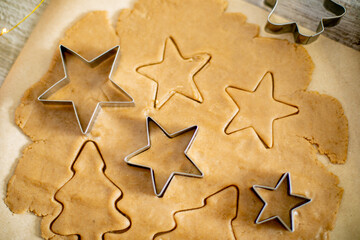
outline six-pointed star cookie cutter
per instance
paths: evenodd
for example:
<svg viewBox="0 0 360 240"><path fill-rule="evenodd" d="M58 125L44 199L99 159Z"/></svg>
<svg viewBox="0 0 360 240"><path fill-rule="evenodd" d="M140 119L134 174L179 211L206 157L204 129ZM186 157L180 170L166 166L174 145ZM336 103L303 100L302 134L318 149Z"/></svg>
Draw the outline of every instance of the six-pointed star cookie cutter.
<svg viewBox="0 0 360 240"><path fill-rule="evenodd" d="M254 185L253 184L252 189L255 193L261 200L264 204L262 208L255 221L255 224L260 224L276 219L290 232L294 232L295 227L294 226L294 221L293 214L294 210L311 202L312 200L309 198L300 195L292 194L292 190L291 183L290 174L291 173L287 172L282 175L282 176L274 188L266 186L260 185ZM260 188L273 191L277 190L277 189L286 178L287 180L287 195L292 196L304 199L305 202L297 205L290 210L290 226L287 225L279 215L276 215L266 219L260 221L261 216L268 204L261 195L257 192L256 188Z"/></svg>
<svg viewBox="0 0 360 240"><path fill-rule="evenodd" d="M112 74L115 70L115 66L117 62L119 56L120 46L118 45L112 48L91 60L86 59L74 51L68 48L63 45L59 45L60 54L65 75L61 80L57 82L48 89L38 97L38 100L44 103L49 104L57 104L72 105L74 110L77 121L81 131L83 134L87 134L90 130L102 106L121 107L131 107L135 106L134 99L130 95L111 79ZM66 63L64 55L65 52L76 56L89 66L92 68L97 66L104 61L115 54L115 57L108 78L112 84L126 96L131 101L118 101L98 102L87 126L85 131L82 126L76 109L75 104L72 100L49 100L48 98L58 90L66 85L70 82L67 72Z"/></svg>
<svg viewBox="0 0 360 240"><path fill-rule="evenodd" d="M297 22L279 23L273 23L270 19L276 8L278 4L279 0L264 0L266 5L272 7L272 10L268 16L267 21L265 28L268 32L279 34L292 32L294 36L295 42L301 44L308 44L315 41L320 35L320 34L324 32L325 28L329 27L333 27L339 23L341 18L345 15L346 11L345 7L337 3L332 0L324 0L323 5L326 10L336 15L332 17L327 17L321 18L315 34L311 35L307 35L300 32Z"/></svg>
<svg viewBox="0 0 360 240"><path fill-rule="evenodd" d="M198 167L190 158L187 153L191 146L197 134L198 130L198 126L196 125L183 129L174 133L170 134L153 119L147 116L146 121L147 140L148 144L145 146L130 154L125 157L124 161L131 166L139 167L144 168L150 170L151 174L152 183L154 192L157 197L162 197L164 194L171 181L175 175L187 176L192 177L201 178L205 175L203 173ZM186 157L193 165L199 172L200 174L187 173L181 172L172 172L165 184L160 192L157 192L154 171L151 167L143 165L130 162L130 159L139 154L147 150L151 147L150 134L149 123L152 122L157 125L168 138L173 138L178 136L189 131L195 130L195 131L184 152Z"/></svg>

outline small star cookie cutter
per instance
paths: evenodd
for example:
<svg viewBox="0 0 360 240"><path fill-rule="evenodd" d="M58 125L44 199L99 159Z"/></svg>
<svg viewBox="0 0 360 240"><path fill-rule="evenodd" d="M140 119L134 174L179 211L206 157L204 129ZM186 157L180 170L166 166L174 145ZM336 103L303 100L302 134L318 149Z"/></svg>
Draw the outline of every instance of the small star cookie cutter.
<svg viewBox="0 0 360 240"><path fill-rule="evenodd" d="M293 212L298 208L307 204L311 202L313 200L312 199L299 195L293 194L291 184L290 174L291 173L287 172L282 175L282 176L274 188L266 186L260 185L254 185L253 184L252 189L260 200L264 203L264 205L258 215L255 221L255 224L260 224L276 219L281 223L284 228L293 233L295 229L294 224ZM290 210L290 226L288 226L282 218L278 215L273 216L265 219L264 220L260 220L260 218L266 208L268 204L261 195L257 192L256 188L259 188L274 191L278 189L278 188L286 178L287 180L287 193L290 197L291 196L304 199L304 202L298 204Z"/></svg>
<svg viewBox="0 0 360 240"><path fill-rule="evenodd" d="M199 178L203 178L204 174L199 168L191 159L187 154L187 153L191 146L197 134L198 130L198 126L196 125L192 126L170 134L162 127L151 117L147 117L146 122L147 140L148 144L147 145L128 155L123 159L127 164L131 166L144 168L150 170L151 174L152 183L154 192L157 197L163 197L163 196L171 181L175 175L185 176ZM193 165L197 169L200 174L187 173L181 172L172 172L165 184L160 192L157 192L154 171L151 167L140 164L137 164L130 162L130 159L143 152L147 150L151 147L150 134L149 123L150 121L154 123L159 128L160 128L163 133L169 138L173 138L178 136L186 132L193 130L195 131L184 152L186 157Z"/></svg>
<svg viewBox="0 0 360 240"><path fill-rule="evenodd" d="M38 97L38 101L48 104L55 104L72 105L75 113L76 118L82 134L87 134L91 129L94 123L96 118L99 113L102 106L121 107L131 107L135 106L134 100L130 95L111 79L111 77L114 71L117 60L119 56L120 47L121 46L117 45L96 57L91 60L87 60L79 54L74 51L63 45L59 45L60 54L65 75L64 77L49 88ZM67 72L66 63L64 56L65 52L76 56L85 63L92 68L95 67L107 59L115 54L115 57L108 78L112 84L126 96L131 101L116 101L98 102L94 110L87 126L85 130L83 128L80 121L79 116L76 109L74 101L70 100L51 100L47 99L58 90L66 85L70 82Z"/></svg>
<svg viewBox="0 0 360 240"><path fill-rule="evenodd" d="M273 8L268 16L267 21L265 28L268 32L277 34L286 33L292 32L294 36L295 42L301 44L308 44L314 42L320 35L320 34L324 32L325 28L336 26L340 21L342 17L346 14L346 8L343 6L337 3L332 0L324 0L323 5L326 10L336 15L332 17L327 17L321 18L315 34L311 35L304 34L300 32L297 22L279 23L273 23L270 19L276 8L278 4L279 0L264 0L265 4Z"/></svg>

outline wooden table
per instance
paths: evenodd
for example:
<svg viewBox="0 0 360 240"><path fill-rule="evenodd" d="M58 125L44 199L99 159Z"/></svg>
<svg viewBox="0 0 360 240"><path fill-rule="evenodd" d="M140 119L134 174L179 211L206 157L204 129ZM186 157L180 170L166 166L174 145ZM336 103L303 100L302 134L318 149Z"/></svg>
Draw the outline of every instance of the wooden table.
<svg viewBox="0 0 360 240"><path fill-rule="evenodd" d="M19 53L41 14L48 4L50 0L45 0L41 7L24 22L11 32L0 37L0 85L1 85L12 65ZM339 25L325 30L324 35L342 43L355 49L360 50L360 0L336 0L347 8L347 13L342 19ZM316 28L319 21L319 17L327 13L321 7L322 0L280 0L277 13L282 16L289 19L293 19L301 23L301 25L307 28L312 29ZM0 0L0 30L4 27L9 28L14 25L30 12L41 0ZM270 11L271 9L264 4L264 0L244 0Z"/></svg>
<svg viewBox="0 0 360 240"><path fill-rule="evenodd" d="M28 37L30 34L41 14L48 4L50 0L45 0L41 6L28 18L16 28L12 31L0 37L0 87L12 65L16 59ZM0 31L5 27L9 29L10 28L15 25L24 17L32 11L40 2L40 0L0 0Z"/></svg>

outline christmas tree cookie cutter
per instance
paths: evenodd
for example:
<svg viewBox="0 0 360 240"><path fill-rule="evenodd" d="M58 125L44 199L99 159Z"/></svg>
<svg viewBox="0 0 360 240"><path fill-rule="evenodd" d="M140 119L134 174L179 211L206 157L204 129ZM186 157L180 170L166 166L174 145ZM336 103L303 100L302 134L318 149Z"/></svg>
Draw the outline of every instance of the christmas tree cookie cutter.
<svg viewBox="0 0 360 240"><path fill-rule="evenodd" d="M299 195L293 194L291 184L290 174L291 173L287 172L282 175L282 176L274 188L272 187L265 186L261 185L254 185L252 186L252 190L254 191L257 196L263 203L264 204L255 221L255 224L260 224L271 221L275 219L277 219L282 225L286 229L291 232L294 232L295 229L294 224L294 220L293 216L294 212L297 208L301 207L311 202L313 200L312 199ZM292 196L298 198L300 198L304 200L303 202L298 204L292 208L290 210L290 226L278 215L272 216L263 220L260 220L260 219L268 204L264 198L260 195L256 189L259 188L268 190L272 191L276 191L281 184L282 184L285 179L287 180L287 192L288 196Z"/></svg>
<svg viewBox="0 0 360 240"><path fill-rule="evenodd" d="M340 21L342 17L346 14L346 8L343 6L337 3L332 0L324 0L323 5L326 10L336 15L335 16L329 17L323 17L320 21L315 34L311 35L304 34L300 31L297 22L279 23L273 23L270 19L275 10L278 5L279 0L264 0L265 4L273 8L268 16L267 21L265 28L268 32L277 34L286 33L292 32L294 36L295 42L301 44L308 44L314 42L320 35L320 34L324 32L325 28L336 26Z"/></svg>
<svg viewBox="0 0 360 240"><path fill-rule="evenodd" d="M146 124L147 140L148 144L145 146L126 156L124 160L128 165L136 167L144 168L150 170L153 189L156 196L159 197L163 197L163 196L171 181L175 175L185 176L197 178L203 178L204 174L194 162L190 158L187 153L191 146L197 134L198 130L198 126L196 125L192 126L170 134L162 127L151 117L146 117ZM149 122L153 122L168 138L174 138L189 131L195 131L184 152L186 157L192 164L197 170L199 174L188 173L184 172L172 172L165 184L160 192L157 191L154 171L151 167L144 165L130 162L130 159L149 149L151 147L150 134Z"/></svg>
<svg viewBox="0 0 360 240"><path fill-rule="evenodd" d="M102 106L111 107L134 107L135 105L134 99L124 90L117 84L112 80L111 76L115 70L115 66L119 57L120 46L117 45L96 57L90 60L86 59L79 54L67 47L63 45L59 45L60 54L62 62L64 72L65 76L49 88L38 97L38 101L48 104L55 104L72 105L74 110L77 121L82 134L87 134L91 129L94 123L96 118L100 111ZM70 80L67 73L66 62L64 55L66 53L73 55L92 68L96 67L101 63L115 54L115 57L111 67L108 79L113 85L117 89L125 95L131 101L102 101L98 102L92 114L87 127L83 130L80 120L74 101L70 100L49 100L48 98L57 91L66 85L70 82Z"/></svg>

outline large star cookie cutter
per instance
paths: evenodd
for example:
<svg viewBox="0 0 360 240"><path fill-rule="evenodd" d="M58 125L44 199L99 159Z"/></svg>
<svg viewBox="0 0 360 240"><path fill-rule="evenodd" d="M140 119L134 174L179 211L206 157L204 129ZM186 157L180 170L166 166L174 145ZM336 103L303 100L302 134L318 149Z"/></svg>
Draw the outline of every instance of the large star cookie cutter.
<svg viewBox="0 0 360 240"><path fill-rule="evenodd" d="M91 60L87 60L79 54L63 45L59 45L60 54L64 71L65 76L49 88L37 98L41 102L49 104L57 104L72 105L74 110L77 121L81 131L83 134L87 134L91 129L100 110L102 106L121 107L131 107L135 106L134 100L130 95L111 79L112 74L115 70L115 66L117 62L119 56L120 46L118 45L110 49L96 57ZM107 59L115 54L115 57L108 78L115 88L119 90L131 101L104 101L98 102L85 129L83 129L74 101L70 100L52 100L48 99L50 96L70 82L67 72L66 63L64 55L65 52L75 56L92 68L95 67Z"/></svg>
<svg viewBox="0 0 360 240"><path fill-rule="evenodd" d="M254 185L252 186L252 190L254 191L257 196L263 203L264 204L255 221L255 224L260 224L277 219L283 226L285 228L290 232L294 232L295 229L294 224L294 220L293 216L294 212L297 208L301 207L313 201L309 198L299 195L293 194L291 184L290 174L291 173L287 172L282 175L282 176L274 188L266 186L260 185ZM290 209L290 215L289 213L290 218L289 225L278 215L272 216L263 220L260 220L263 213L268 205L268 204L265 200L260 194L257 190L257 188L273 191L276 191L286 178L287 182L287 195L293 197L301 199L303 201Z"/></svg>
<svg viewBox="0 0 360 240"><path fill-rule="evenodd" d="M265 28L268 32L279 34L292 32L294 36L295 42L301 44L308 44L314 42L320 35L320 34L324 32L325 28L332 27L338 24L341 18L345 15L346 11L345 7L337 3L332 0L324 0L323 5L326 10L336 15L332 17L327 17L321 18L315 34L311 35L304 34L300 31L297 22L279 23L273 23L270 19L276 8L278 4L279 0L264 0L265 4L273 8L268 16L267 21Z"/></svg>
<svg viewBox="0 0 360 240"><path fill-rule="evenodd" d="M187 153L191 146L197 134L198 130L198 126L195 125L170 134L153 119L151 117L147 117L146 122L147 140L148 144L147 145L128 155L123 159L128 165L136 167L144 168L150 170L151 174L152 184L154 192L157 197L163 197L164 194L174 176L177 175L192 177L199 178L203 178L204 174L194 162L190 158ZM184 149L184 153L186 157L192 164L197 170L199 174L188 173L184 172L172 172L160 192L157 191L154 171L151 167L144 165L130 162L130 159L138 155L147 150L151 147L150 134L149 122L153 122L168 138L174 138L189 131L194 130L194 133L185 150Z"/></svg>

